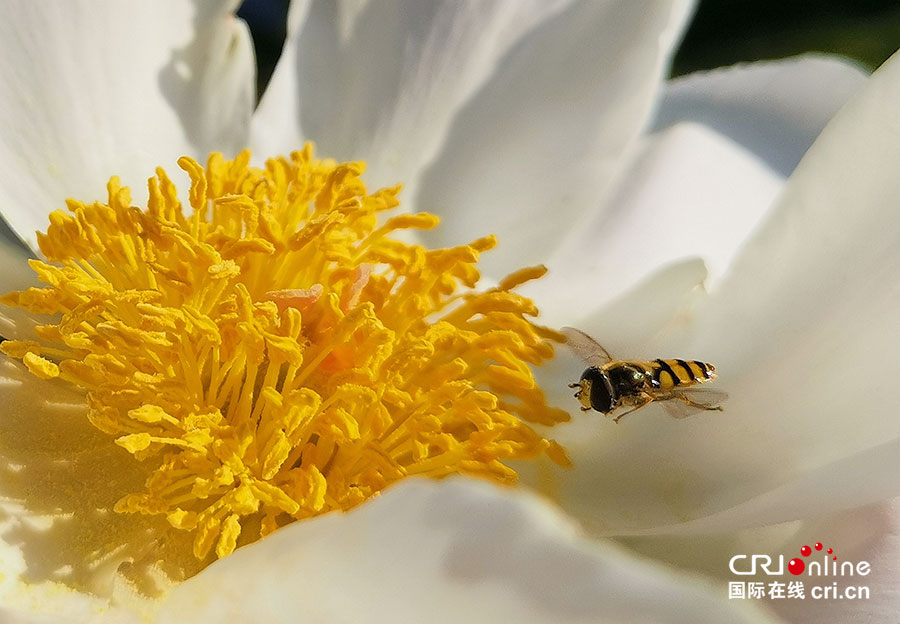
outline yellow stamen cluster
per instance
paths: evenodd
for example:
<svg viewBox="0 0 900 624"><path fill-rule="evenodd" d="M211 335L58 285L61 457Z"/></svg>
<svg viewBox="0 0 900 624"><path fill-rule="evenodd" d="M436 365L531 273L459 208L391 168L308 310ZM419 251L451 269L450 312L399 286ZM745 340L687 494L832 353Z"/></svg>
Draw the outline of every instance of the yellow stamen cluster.
<svg viewBox="0 0 900 624"><path fill-rule="evenodd" d="M4 342L0 348L42 379L60 378L86 389L90 422L148 467L145 489L120 498L115 511L164 515L173 527L194 532L194 555L201 559L229 554L237 546L294 520L353 507L405 476L462 473L510 483L517 475L501 461L546 455L562 465L568 461L562 448L535 432L525 421L550 425L568 419L567 413L549 408L529 369L552 356L552 332L529 321L537 312L532 302L512 292L514 286L543 274L542 268L520 270L489 291L476 292L478 255L496 244L491 236L460 247L430 250L391 237L399 229L435 227L437 218L427 214L403 214L384 219L380 213L396 207L399 186L368 194L360 178L364 164L316 160L310 145L286 158L270 159L262 169L250 166L247 151L231 162L213 153L205 167L186 157L178 163L190 175L190 216L184 213L174 185L161 168L150 181L147 211L132 206L129 191L111 178L107 204L68 201L69 213L53 212L47 234L38 238L48 262L30 261L45 287L7 294L2 302L54 317L57 322L38 326L36 340Z"/></svg>

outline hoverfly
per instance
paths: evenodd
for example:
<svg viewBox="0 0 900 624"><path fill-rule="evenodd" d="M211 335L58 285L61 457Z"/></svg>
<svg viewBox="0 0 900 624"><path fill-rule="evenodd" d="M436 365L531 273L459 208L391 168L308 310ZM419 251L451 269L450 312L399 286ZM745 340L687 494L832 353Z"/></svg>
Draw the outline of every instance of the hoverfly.
<svg viewBox="0 0 900 624"><path fill-rule="evenodd" d="M693 387L716 378L715 367L708 363L675 359L658 359L650 361L613 359L603 347L582 331L565 326L561 331L566 337L568 345L590 365L583 373L578 383L571 383L569 387L578 389L574 396L580 401L582 412L592 409L607 415L622 407L632 407L612 420L617 423L625 416L655 401L661 402L671 416L677 418L684 418L700 411L723 411L720 403L728 398L726 393Z"/></svg>

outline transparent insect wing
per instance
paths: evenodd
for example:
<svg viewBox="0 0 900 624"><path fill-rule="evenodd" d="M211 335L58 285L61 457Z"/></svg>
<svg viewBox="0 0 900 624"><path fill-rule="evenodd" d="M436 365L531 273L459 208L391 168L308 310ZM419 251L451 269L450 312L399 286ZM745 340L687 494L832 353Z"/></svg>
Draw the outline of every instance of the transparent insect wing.
<svg viewBox="0 0 900 624"><path fill-rule="evenodd" d="M721 410L721 404L729 397L726 393L709 389L692 388L676 390L676 397L660 402L670 416L680 419L688 417L704 411Z"/></svg>
<svg viewBox="0 0 900 624"><path fill-rule="evenodd" d="M560 331L566 338L568 346L582 359L591 366L601 366L607 363L613 359L603 347L592 338L580 330L570 327L563 327Z"/></svg>

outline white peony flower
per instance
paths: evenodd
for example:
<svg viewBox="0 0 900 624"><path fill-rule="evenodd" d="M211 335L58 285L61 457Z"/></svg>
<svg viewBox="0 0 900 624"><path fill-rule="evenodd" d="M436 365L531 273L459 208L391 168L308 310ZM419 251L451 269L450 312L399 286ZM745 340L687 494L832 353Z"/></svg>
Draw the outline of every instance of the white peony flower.
<svg viewBox="0 0 900 624"><path fill-rule="evenodd" d="M717 363L730 398L725 413L670 422L652 407L614 427L595 414L581 415L564 386L580 374L580 363L564 355L542 374L542 387L577 419L546 434L566 441L577 467L535 482L595 534L622 537L643 553L673 561L678 546L700 555L682 565L725 576L729 549L755 527L838 511L896 496L897 428L885 423L892 401L885 369L892 339L891 184L878 165L892 161L893 91L900 88L899 70L889 63L829 128L768 211L798 157L861 79L859 72L833 61L814 59L679 81L668 88L652 135L644 134L669 53L691 7L685 2L333 3L293 2L288 43L270 86L252 117L252 60L246 31L219 2L173 4L162 10L135 3L6 4L2 9L0 123L0 206L11 229L29 245L66 198L101 198L110 173L136 188L158 166L218 149L230 155L249 144L259 156L286 153L313 139L324 156L367 160L369 188L404 182L403 206L440 214L444 226L423 237L433 245L457 245L494 231L501 242L479 265L494 284L515 268L545 262L552 273L524 290L542 306L544 324L583 326L622 357L690 356ZM470 481L406 482L353 511L296 522L214 564L156 601L135 593L122 577L153 586L165 583L120 566L187 549L141 517L101 511L104 490L146 476L124 467L122 450L84 420L84 396L55 381L37 383L9 359L5 362L0 447L4 472L0 615L12 621L219 621L223 619L346 621L497 621L767 621L752 605L726 601L726 585L649 562L605 541L589 540L548 503L532 495ZM30 285L24 251L6 243L4 292ZM0 333L17 339L36 322L11 312ZM73 451L65 461L45 451L48 445ZM32 361L31 370L52 371L52 360ZM114 537L122 548L110 554L101 548ZM831 88L808 99L826 78Z"/></svg>

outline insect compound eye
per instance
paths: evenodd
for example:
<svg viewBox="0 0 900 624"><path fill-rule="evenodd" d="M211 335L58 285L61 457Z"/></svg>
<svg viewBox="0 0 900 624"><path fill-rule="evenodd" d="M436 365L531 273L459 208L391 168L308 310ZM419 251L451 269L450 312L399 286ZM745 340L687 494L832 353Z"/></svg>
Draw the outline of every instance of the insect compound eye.
<svg viewBox="0 0 900 624"><path fill-rule="evenodd" d="M606 413L612 411L615 402L612 393L612 387L609 379L603 371L596 367L590 367L583 372L582 379L590 380L590 397L591 407L599 412Z"/></svg>

